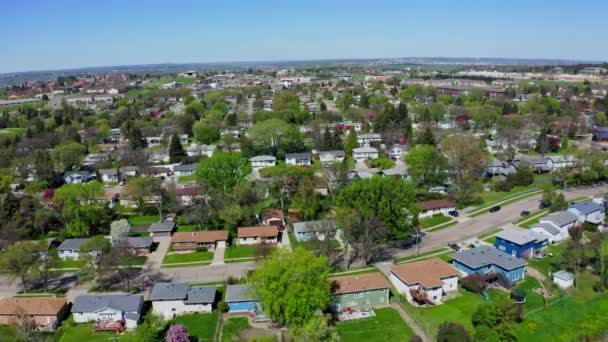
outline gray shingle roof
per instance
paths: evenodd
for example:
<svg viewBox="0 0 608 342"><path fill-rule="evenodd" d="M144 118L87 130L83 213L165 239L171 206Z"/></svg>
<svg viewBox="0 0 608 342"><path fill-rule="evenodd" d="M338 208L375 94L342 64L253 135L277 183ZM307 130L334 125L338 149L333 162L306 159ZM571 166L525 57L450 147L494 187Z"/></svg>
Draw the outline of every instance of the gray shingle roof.
<svg viewBox="0 0 608 342"><path fill-rule="evenodd" d="M372 147L358 147L360 148L355 148L353 149L353 153L378 153L378 151L376 148Z"/></svg>
<svg viewBox="0 0 608 342"><path fill-rule="evenodd" d="M493 247L484 245L478 247L456 253L451 256L456 261L457 261L472 269L476 269L490 265L495 265L507 270L512 270L526 265L527 263L523 260L505 253Z"/></svg>
<svg viewBox="0 0 608 342"><path fill-rule="evenodd" d="M162 300L181 300L186 298L187 296L190 285L186 283L156 283L153 287L150 294L149 300L153 301Z"/></svg>
<svg viewBox="0 0 608 342"><path fill-rule="evenodd" d="M216 287L214 286L192 286L188 292L187 300L183 301L187 304L195 304L212 303L215 301Z"/></svg>
<svg viewBox="0 0 608 342"><path fill-rule="evenodd" d="M256 301L258 300L253 294L249 286L247 285L237 284L239 285L228 285L226 292L226 302L233 302L252 301Z"/></svg>
<svg viewBox="0 0 608 342"><path fill-rule="evenodd" d="M258 156L255 156L249 159L251 162L260 161L276 161L276 157L268 155L262 155Z"/></svg>
<svg viewBox="0 0 608 342"><path fill-rule="evenodd" d="M80 248L90 239L86 238L78 238L74 239L67 239L62 242L57 248L59 251L64 250L80 250Z"/></svg>
<svg viewBox="0 0 608 342"><path fill-rule="evenodd" d="M173 171L191 171L195 170L198 164L196 163L192 163L194 164L186 164L176 165L173 167Z"/></svg>
<svg viewBox="0 0 608 342"><path fill-rule="evenodd" d="M313 221L299 222L293 223L293 228L296 233L314 232L318 232L335 231L336 227L335 221L331 220L321 220L317 221Z"/></svg>
<svg viewBox="0 0 608 342"><path fill-rule="evenodd" d="M553 225L549 223L537 223L539 224L535 224L530 228L538 227L544 230L553 235L556 235L560 233L560 230Z"/></svg>
<svg viewBox="0 0 608 342"><path fill-rule="evenodd" d="M547 240L547 237L543 235L530 230L524 229L505 229L497 234L496 237L516 244L521 246L531 242L540 241L538 242Z"/></svg>
<svg viewBox="0 0 608 342"><path fill-rule="evenodd" d="M72 308L72 312L95 312L105 308L109 308L124 312L129 311L140 311L144 301L142 295L126 294L113 294L111 295L83 295L77 296L74 300Z"/></svg>
<svg viewBox="0 0 608 342"><path fill-rule="evenodd" d="M115 169L100 169L98 170L99 174L104 175L115 175L119 172Z"/></svg>
<svg viewBox="0 0 608 342"><path fill-rule="evenodd" d="M556 224L558 227L562 227L572 223L578 220L578 217L572 213L568 211L558 211L560 212L555 212L547 215L540 220L548 220Z"/></svg>
<svg viewBox="0 0 608 342"><path fill-rule="evenodd" d="M330 151L323 151L319 152L319 154L320 156L325 155L331 155L335 157L343 157L345 156L345 152L341 150L334 150Z"/></svg>
<svg viewBox="0 0 608 342"><path fill-rule="evenodd" d="M116 241L114 244L119 244L119 246L125 246L127 243L129 247L134 248L148 248L152 246L153 242L153 238L149 237L126 237L128 238L118 240L121 242ZM123 240L125 244L121 244Z"/></svg>
<svg viewBox="0 0 608 342"><path fill-rule="evenodd" d="M591 201L586 201L588 202L584 202L572 204L567 208L571 209L575 209L581 212L582 214L587 215L591 214L597 211L602 211L604 210L603 206Z"/></svg>
<svg viewBox="0 0 608 342"><path fill-rule="evenodd" d="M553 276L557 278L562 280L567 281L573 280L574 276L573 274L564 270L560 270L560 271L554 273Z"/></svg>
<svg viewBox="0 0 608 342"><path fill-rule="evenodd" d="M150 232L168 232L173 231L173 230L175 226L175 222L171 221L163 221L165 222L151 224L148 230Z"/></svg>
<svg viewBox="0 0 608 342"><path fill-rule="evenodd" d="M311 158L311 154L308 152L305 152L301 153L290 153L285 155L285 159L298 159Z"/></svg>

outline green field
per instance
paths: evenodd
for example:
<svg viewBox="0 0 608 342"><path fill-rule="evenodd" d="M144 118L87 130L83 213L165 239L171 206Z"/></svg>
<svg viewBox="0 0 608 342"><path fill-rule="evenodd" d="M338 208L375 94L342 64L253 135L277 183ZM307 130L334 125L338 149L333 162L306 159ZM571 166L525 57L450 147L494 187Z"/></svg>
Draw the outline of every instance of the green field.
<svg viewBox="0 0 608 342"><path fill-rule="evenodd" d="M79 268L83 267L86 262L86 260L82 259L59 259L58 264L56 268L60 269L63 268Z"/></svg>
<svg viewBox="0 0 608 342"><path fill-rule="evenodd" d="M375 309L376 316L371 318L340 322L336 327L339 335L342 341L388 342L394 341L395 342L409 341L415 334L407 324L403 320L397 311L392 308L383 308L379 309Z"/></svg>
<svg viewBox="0 0 608 342"><path fill-rule="evenodd" d="M254 257L255 247L253 246L244 246L230 245L232 246L228 246L225 250L225 259L244 258L250 258Z"/></svg>
<svg viewBox="0 0 608 342"><path fill-rule="evenodd" d="M212 312L214 313L210 313L202 314L204 313L185 315L180 315L170 322L172 324L180 324L184 325L191 336L196 337L199 342L210 342L216 340L216 331L217 331L219 315L217 311Z"/></svg>
<svg viewBox="0 0 608 342"><path fill-rule="evenodd" d="M529 266L534 268L547 275L551 272L555 272L560 269L559 264L561 257L562 252L565 246L564 244L559 244L555 245L551 245L547 247L546 256L540 259L532 259L528 260ZM549 256L549 252L553 254L553 256Z"/></svg>
<svg viewBox="0 0 608 342"><path fill-rule="evenodd" d="M163 264L182 263L194 262L209 261L213 260L213 253L208 251L202 252L194 251L196 252L184 253L176 253L164 255Z"/></svg>
<svg viewBox="0 0 608 342"><path fill-rule="evenodd" d="M449 217L444 215L438 214L439 215L434 215L430 217L420 220L420 224L424 227L422 228L428 228L442 224L443 224L453 220Z"/></svg>

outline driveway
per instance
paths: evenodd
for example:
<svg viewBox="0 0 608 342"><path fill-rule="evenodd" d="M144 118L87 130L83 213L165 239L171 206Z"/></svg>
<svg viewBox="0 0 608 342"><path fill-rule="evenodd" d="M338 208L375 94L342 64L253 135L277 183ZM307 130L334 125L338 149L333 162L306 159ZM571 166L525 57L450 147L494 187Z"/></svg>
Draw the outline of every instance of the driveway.
<svg viewBox="0 0 608 342"><path fill-rule="evenodd" d="M195 266L190 267L168 268L161 269L161 273L164 278L169 278L174 282L208 283L225 281L230 277L234 277L239 278L244 277L249 270L253 270L255 265L254 262L241 262L239 263L231 263L219 265Z"/></svg>
<svg viewBox="0 0 608 342"><path fill-rule="evenodd" d="M214 251L213 260L211 265L219 265L224 264L224 261L225 247L216 247Z"/></svg>
<svg viewBox="0 0 608 342"><path fill-rule="evenodd" d="M151 270L158 271L163 259L169 248L171 241L171 237L154 237L154 242L158 243L156 250L154 252L150 253L146 261L145 267Z"/></svg>
<svg viewBox="0 0 608 342"><path fill-rule="evenodd" d="M426 237L422 240L420 251L422 253L445 247L449 244L471 239L496 228L506 228L512 226L511 224L519 219L521 211L525 210L532 211L538 210L538 205L541 198L541 194L540 194L506 205L502 206L501 210L495 213L487 213L465 220L461 220L458 224L433 232L428 233ZM604 185L600 186L595 186L579 188L563 191L567 200L583 197L590 197L602 195L608 191L608 186ZM406 250L394 249L391 251L392 257L402 257L416 255L416 248L414 247Z"/></svg>

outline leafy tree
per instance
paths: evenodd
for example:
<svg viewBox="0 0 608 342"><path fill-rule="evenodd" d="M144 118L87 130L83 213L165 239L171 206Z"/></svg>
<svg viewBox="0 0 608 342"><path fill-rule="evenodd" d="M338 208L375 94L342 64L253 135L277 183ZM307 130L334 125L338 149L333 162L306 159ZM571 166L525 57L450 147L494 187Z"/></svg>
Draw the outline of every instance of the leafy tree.
<svg viewBox="0 0 608 342"><path fill-rule="evenodd" d="M142 323L138 325L135 334L138 339L143 342L155 342L159 340L160 332L164 324L161 318L154 314L149 312L145 317Z"/></svg>
<svg viewBox="0 0 608 342"><path fill-rule="evenodd" d="M420 133L416 142L418 144L425 145L429 145L433 146L436 145L436 141L434 135L430 126L428 126L422 131L424 132Z"/></svg>
<svg viewBox="0 0 608 342"><path fill-rule="evenodd" d="M110 235L114 241L119 239L128 237L131 231L131 226L128 221L129 220L123 219L119 219L121 220L114 221L111 223L110 228Z"/></svg>
<svg viewBox="0 0 608 342"><path fill-rule="evenodd" d="M179 324L175 324L170 326L167 332L165 339L166 342L190 342L190 338L186 329L183 325Z"/></svg>
<svg viewBox="0 0 608 342"><path fill-rule="evenodd" d="M358 139L356 131L352 130L351 130L348 136L344 146L344 149L347 155L352 155L353 149L358 148L359 146Z"/></svg>
<svg viewBox="0 0 608 342"><path fill-rule="evenodd" d="M285 153L300 152L305 149L304 141L302 135L297 127L279 119L272 119L254 124L249 133L251 143L256 147L256 153L263 153L275 155L280 158L284 156Z"/></svg>
<svg viewBox="0 0 608 342"><path fill-rule="evenodd" d="M148 203L152 202L158 211L159 215L159 222L163 217L163 213L170 204L170 200L167 199L167 191L162 187L159 179L150 177L131 177L127 182L123 190L123 194L137 203L138 210L143 214Z"/></svg>
<svg viewBox="0 0 608 342"><path fill-rule="evenodd" d="M79 166L86 153L86 147L79 143L74 142L70 142L65 144L56 146L50 153L52 159L58 170L65 171L69 171L74 169Z"/></svg>
<svg viewBox="0 0 608 342"><path fill-rule="evenodd" d="M375 217L381 219L383 224L391 229L392 237L396 239L404 239L412 232L417 223L417 218L418 210L415 204L415 188L413 184L391 177L373 177L375 178L358 180L343 188L338 195L337 202L338 209L352 208L368 218Z"/></svg>
<svg viewBox="0 0 608 342"><path fill-rule="evenodd" d="M437 340L439 342L466 342L471 341L471 337L466 329L462 324L453 322L444 322L439 325Z"/></svg>
<svg viewBox="0 0 608 342"><path fill-rule="evenodd" d="M114 212L106 205L105 201L98 200L104 192L102 184L97 181L75 184L66 184L55 191L53 200L61 206L61 213L63 218L66 223L66 235L72 237L84 237L93 234L105 232L109 226Z"/></svg>
<svg viewBox="0 0 608 342"><path fill-rule="evenodd" d="M250 174L252 170L250 163L238 153L217 152L210 158L206 158L201 161L195 171L195 176L198 182L207 186L213 190L220 191L225 193L230 191L238 184L244 180L246 176Z"/></svg>
<svg viewBox="0 0 608 342"><path fill-rule="evenodd" d="M37 252L37 248L35 244L31 242L20 242L8 247L6 251L0 256L0 268L12 278L19 278L22 284L24 292L27 292L28 278L36 268L40 256Z"/></svg>
<svg viewBox="0 0 608 342"><path fill-rule="evenodd" d="M193 128L194 138L197 142L208 145L216 142L220 140L221 136L220 131L217 127L211 126L201 121L200 121L195 124Z"/></svg>
<svg viewBox="0 0 608 342"><path fill-rule="evenodd" d="M312 177L304 177L299 183L298 189L296 194L293 199L292 206L298 210L300 216L305 220L311 220L316 218L318 213L320 209L320 202L315 190Z"/></svg>
<svg viewBox="0 0 608 342"><path fill-rule="evenodd" d="M315 316L318 310L324 310L329 300L330 285L327 279L330 269L327 259L323 257L318 257L298 246L292 251L281 249L276 250L271 258L261 262L250 278L249 282L253 290L259 297L265 312L272 320L284 325L295 327L300 327Z"/></svg>
<svg viewBox="0 0 608 342"><path fill-rule="evenodd" d="M447 176L447 171L448 163L447 158L434 147L430 145L418 145L408 151L404 159L408 168L408 171L413 181L420 185L432 186L433 185L441 185L445 183Z"/></svg>
<svg viewBox="0 0 608 342"><path fill-rule="evenodd" d="M501 340L507 340L514 341L515 339L513 332L513 324L521 319L521 308L514 301L509 298L507 294L501 292L494 295L492 301L479 307L472 317L472 322L476 329L480 329L480 327L484 327L495 330Z"/></svg>
<svg viewBox="0 0 608 342"><path fill-rule="evenodd" d="M51 274L51 269L59 267L60 261L58 254L57 249L53 248L50 248L45 240L44 240L37 243L35 247L36 253L39 257L38 262L37 272L42 281L44 290L46 293L48 290L49 281Z"/></svg>
<svg viewBox="0 0 608 342"><path fill-rule="evenodd" d="M335 328L330 323L330 317L326 317L319 315L315 315L301 327L294 331L295 339L296 342L307 342L311 341L336 342L340 340Z"/></svg>
<svg viewBox="0 0 608 342"><path fill-rule="evenodd" d="M513 185L518 186L526 186L532 184L534 180L534 176L531 166L522 164L516 167L516 172L508 176L508 180L512 182Z"/></svg>
<svg viewBox="0 0 608 342"><path fill-rule="evenodd" d="M169 154L170 162L173 163L177 163L181 162L182 159L187 156L187 155L180 141L179 137L176 132L171 136L170 143L168 152Z"/></svg>
<svg viewBox="0 0 608 342"><path fill-rule="evenodd" d="M550 212L554 212L561 211L567 209L568 205L568 203L565 198L563 193L559 193L550 204L549 209Z"/></svg>
<svg viewBox="0 0 608 342"><path fill-rule="evenodd" d="M454 180L453 189L459 202L464 203L473 199L476 194L480 191L479 186L479 178L486 164L486 157L479 143L478 139L468 134L460 133L451 135L445 138L443 142L443 149L448 159L448 169L453 180Z"/></svg>

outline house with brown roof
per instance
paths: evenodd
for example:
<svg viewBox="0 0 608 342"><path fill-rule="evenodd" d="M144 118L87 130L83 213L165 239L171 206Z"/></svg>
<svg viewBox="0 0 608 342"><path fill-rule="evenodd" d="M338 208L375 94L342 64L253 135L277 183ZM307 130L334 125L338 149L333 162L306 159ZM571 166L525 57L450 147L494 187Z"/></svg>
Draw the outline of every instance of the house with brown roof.
<svg viewBox="0 0 608 342"><path fill-rule="evenodd" d="M22 324L25 320L33 323L37 331L54 331L57 327L60 321L69 313L66 300L59 298L37 297L29 297L27 298L6 298L0 299L0 324L12 324L10 325Z"/></svg>
<svg viewBox="0 0 608 342"><path fill-rule="evenodd" d="M184 232L175 232L171 240L172 249L176 251L195 250L200 247L205 247L210 250L213 250L218 247L226 247L229 235L227 231L218 230L216 231L206 231Z"/></svg>
<svg viewBox="0 0 608 342"><path fill-rule="evenodd" d="M458 287L458 276L459 272L451 265L438 258L430 259L399 264L392 267L388 278L395 287L397 291L405 295L408 301L413 304L437 304L441 303L444 295L449 292L457 291Z"/></svg>
<svg viewBox="0 0 608 342"><path fill-rule="evenodd" d="M262 225L267 226L276 226L280 229L283 229L285 225L285 219L282 210L273 208L266 208L261 214L261 218L260 218Z"/></svg>
<svg viewBox="0 0 608 342"><path fill-rule="evenodd" d="M367 273L369 274L350 275L331 277L328 279L331 285L332 291L329 307L335 313L347 313L351 311L367 310L369 308L385 306L389 304L389 285L387 281L381 273Z"/></svg>
<svg viewBox="0 0 608 342"><path fill-rule="evenodd" d="M239 227L237 231L237 245L243 245L270 244L276 244L278 241L278 236L279 232L277 226L257 226L253 227Z"/></svg>
<svg viewBox="0 0 608 342"><path fill-rule="evenodd" d="M203 192L201 186L189 186L181 188L175 190L175 196L180 202L183 206L188 206L193 205L196 200L203 198Z"/></svg>
<svg viewBox="0 0 608 342"><path fill-rule="evenodd" d="M437 200L432 200L420 202L417 203L421 210L419 213L419 218L421 219L429 217L440 214L446 214L450 211L456 210L454 201L446 199L439 199Z"/></svg>

